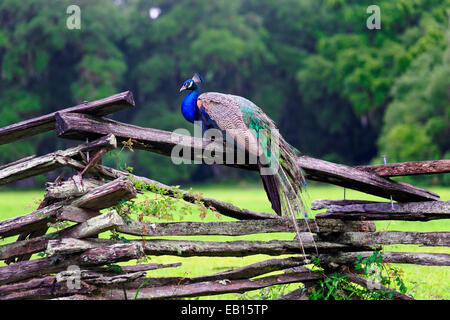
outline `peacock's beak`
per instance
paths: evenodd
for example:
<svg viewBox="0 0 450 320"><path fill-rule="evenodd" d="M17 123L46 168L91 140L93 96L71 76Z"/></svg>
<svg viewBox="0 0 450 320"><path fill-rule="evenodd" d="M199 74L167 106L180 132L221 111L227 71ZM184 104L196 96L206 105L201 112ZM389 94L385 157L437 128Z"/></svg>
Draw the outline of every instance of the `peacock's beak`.
<svg viewBox="0 0 450 320"><path fill-rule="evenodd" d="M186 89L185 85L184 85L180 88L179 92L185 91Z"/></svg>

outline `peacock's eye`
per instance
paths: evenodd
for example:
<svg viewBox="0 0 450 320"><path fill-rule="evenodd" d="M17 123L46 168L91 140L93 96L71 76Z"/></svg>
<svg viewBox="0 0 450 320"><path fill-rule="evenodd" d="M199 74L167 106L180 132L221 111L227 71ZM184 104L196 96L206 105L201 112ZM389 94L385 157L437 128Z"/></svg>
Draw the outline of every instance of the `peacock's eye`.
<svg viewBox="0 0 450 320"><path fill-rule="evenodd" d="M190 81L188 84L188 88L190 88L192 86L192 82Z"/></svg>

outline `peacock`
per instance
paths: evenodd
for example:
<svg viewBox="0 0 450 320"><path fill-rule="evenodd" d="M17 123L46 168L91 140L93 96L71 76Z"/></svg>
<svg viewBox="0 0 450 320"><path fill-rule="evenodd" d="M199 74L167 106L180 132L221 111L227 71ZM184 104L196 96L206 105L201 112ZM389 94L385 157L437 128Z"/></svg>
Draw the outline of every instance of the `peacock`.
<svg viewBox="0 0 450 320"><path fill-rule="evenodd" d="M179 91L190 91L183 100L181 106L181 112L186 120L193 123L200 122L204 133L207 129L215 129L232 138L237 146L242 148L256 159L265 191L274 211L280 216L286 217L292 220L303 254L305 253L296 217L304 218L311 233L307 220L310 211L306 197L305 189L306 185L305 179L302 169L296 164L296 158L300 153L297 149L286 142L278 131L274 122L261 109L248 99L239 96L214 92L199 93L200 86L205 80L196 72L193 77L185 81Z"/></svg>

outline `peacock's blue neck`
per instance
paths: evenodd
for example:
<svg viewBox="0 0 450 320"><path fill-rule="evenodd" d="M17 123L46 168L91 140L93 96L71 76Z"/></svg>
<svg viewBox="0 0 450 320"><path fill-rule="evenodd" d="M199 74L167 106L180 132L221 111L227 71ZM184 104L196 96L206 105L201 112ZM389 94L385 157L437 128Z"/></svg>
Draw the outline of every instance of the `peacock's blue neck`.
<svg viewBox="0 0 450 320"><path fill-rule="evenodd" d="M194 121L196 121L200 120L200 116L198 110L197 106L196 108L197 101L199 94L199 90L197 87L197 89L190 92L186 96L183 100L182 103L181 107L181 111L185 119L190 122L194 123Z"/></svg>

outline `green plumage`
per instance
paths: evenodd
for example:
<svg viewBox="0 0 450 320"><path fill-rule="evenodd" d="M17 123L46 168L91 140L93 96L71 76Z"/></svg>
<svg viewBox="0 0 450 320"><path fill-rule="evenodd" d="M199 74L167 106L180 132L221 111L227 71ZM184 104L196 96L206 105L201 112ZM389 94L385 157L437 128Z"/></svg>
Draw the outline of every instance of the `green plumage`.
<svg viewBox="0 0 450 320"><path fill-rule="evenodd" d="M249 129L254 131L257 139L258 139L263 152L265 156L269 159L271 158L270 139L270 129L271 129L269 124L264 122L259 115L257 109L251 106L245 104L240 106L240 109L242 113L243 117L245 123ZM268 134L261 138L260 130L264 130Z"/></svg>

